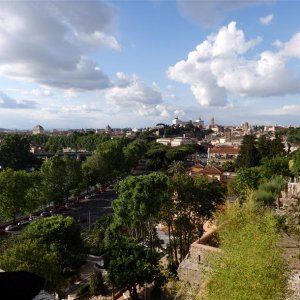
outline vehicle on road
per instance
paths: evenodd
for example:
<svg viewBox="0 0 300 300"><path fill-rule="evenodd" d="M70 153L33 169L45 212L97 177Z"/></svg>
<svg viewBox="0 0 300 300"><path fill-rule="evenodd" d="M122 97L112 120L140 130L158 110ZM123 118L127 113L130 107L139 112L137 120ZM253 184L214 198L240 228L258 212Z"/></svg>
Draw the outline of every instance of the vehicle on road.
<svg viewBox="0 0 300 300"><path fill-rule="evenodd" d="M22 220L18 222L18 226L20 227L24 227L28 225L30 222L29 220Z"/></svg>
<svg viewBox="0 0 300 300"><path fill-rule="evenodd" d="M16 224L13 224L6 226L5 229L6 232L15 231L17 231L21 229L22 228L18 225Z"/></svg>

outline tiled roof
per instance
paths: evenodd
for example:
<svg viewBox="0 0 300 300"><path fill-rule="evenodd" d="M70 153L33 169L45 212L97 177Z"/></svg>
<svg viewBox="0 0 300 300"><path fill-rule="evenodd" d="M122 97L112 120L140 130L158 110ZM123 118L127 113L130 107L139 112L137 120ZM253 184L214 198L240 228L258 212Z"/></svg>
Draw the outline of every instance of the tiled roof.
<svg viewBox="0 0 300 300"><path fill-rule="evenodd" d="M212 147L214 148L210 148L209 151L210 153L221 154L239 154L240 149L236 147Z"/></svg>

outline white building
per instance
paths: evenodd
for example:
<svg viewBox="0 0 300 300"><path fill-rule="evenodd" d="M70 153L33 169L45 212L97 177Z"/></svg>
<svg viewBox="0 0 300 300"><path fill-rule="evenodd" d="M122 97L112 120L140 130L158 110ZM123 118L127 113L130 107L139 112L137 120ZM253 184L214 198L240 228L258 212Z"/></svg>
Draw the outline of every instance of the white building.
<svg viewBox="0 0 300 300"><path fill-rule="evenodd" d="M45 133L44 132L44 128L40 125L36 125L33 129L33 131L32 131L34 135L41 134Z"/></svg>

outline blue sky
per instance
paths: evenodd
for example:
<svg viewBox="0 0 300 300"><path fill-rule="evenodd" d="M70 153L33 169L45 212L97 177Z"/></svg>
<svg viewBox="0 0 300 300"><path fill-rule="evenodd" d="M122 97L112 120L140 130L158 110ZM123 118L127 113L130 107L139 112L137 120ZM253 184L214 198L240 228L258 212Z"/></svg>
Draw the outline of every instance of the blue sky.
<svg viewBox="0 0 300 300"><path fill-rule="evenodd" d="M300 21L298 16L300 2L268 0L230 1L138 0L132 1L0 1L0 128L20 128L29 129L38 124L47 129L60 128L103 128L108 124L112 127L144 127L163 122L169 124L176 115L183 120L195 120L200 116L207 124L213 115L218 124L237 125L247 121L251 124L266 124L299 125L300 103Z"/></svg>

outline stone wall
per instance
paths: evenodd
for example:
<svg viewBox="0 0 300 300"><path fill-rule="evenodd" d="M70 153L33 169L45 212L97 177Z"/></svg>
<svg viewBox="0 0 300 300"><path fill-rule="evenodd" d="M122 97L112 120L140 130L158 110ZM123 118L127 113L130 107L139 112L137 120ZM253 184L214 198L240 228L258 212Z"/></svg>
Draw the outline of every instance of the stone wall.
<svg viewBox="0 0 300 300"><path fill-rule="evenodd" d="M188 282L193 286L199 288L203 282L204 276L205 271L209 269L209 264L207 259L208 255L214 252L219 252L220 249L203 244L199 243L198 240L191 245L190 250L188 254L185 258L180 264L178 270L178 276L180 280ZM207 235L202 237L207 239ZM201 238L200 241L201 243Z"/></svg>

